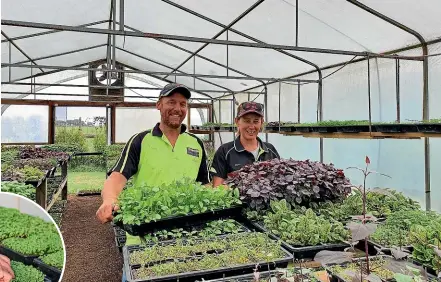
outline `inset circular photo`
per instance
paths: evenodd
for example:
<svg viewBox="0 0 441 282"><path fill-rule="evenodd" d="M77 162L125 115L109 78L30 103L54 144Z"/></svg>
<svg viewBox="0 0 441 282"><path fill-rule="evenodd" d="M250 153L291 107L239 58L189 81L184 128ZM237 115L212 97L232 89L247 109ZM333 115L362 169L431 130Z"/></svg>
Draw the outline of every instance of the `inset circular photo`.
<svg viewBox="0 0 441 282"><path fill-rule="evenodd" d="M44 209L31 200L16 194L5 192L0 192L0 281L9 282L54 282L61 281L65 265L66 257L64 242L60 231L54 221Z"/></svg>

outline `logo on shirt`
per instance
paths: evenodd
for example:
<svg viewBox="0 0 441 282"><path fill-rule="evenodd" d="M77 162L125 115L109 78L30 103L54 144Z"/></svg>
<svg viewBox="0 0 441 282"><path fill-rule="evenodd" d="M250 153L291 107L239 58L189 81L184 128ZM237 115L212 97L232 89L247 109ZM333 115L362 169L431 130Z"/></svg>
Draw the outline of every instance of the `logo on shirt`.
<svg viewBox="0 0 441 282"><path fill-rule="evenodd" d="M187 154L195 157L199 157L199 150L188 147L187 148Z"/></svg>

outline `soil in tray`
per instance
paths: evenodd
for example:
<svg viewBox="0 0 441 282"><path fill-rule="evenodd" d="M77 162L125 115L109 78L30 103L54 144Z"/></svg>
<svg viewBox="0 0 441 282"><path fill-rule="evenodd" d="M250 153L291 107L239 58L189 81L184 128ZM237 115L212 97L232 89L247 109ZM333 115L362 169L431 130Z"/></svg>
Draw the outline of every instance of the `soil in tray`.
<svg viewBox="0 0 441 282"><path fill-rule="evenodd" d="M247 269L252 272L257 262L263 267L269 263L274 266L273 262L279 263L281 267L285 266L292 260L292 256L280 247L277 242L272 240L262 233L241 233L243 234L229 235L210 240L194 240L183 243L176 242L175 244L163 242L149 247L126 247L124 250L124 257L126 268L135 279L151 279L160 280L164 279L168 276L173 279L185 277L195 279L217 272L221 275L226 272L237 270L243 271ZM158 262L161 264L154 264Z"/></svg>

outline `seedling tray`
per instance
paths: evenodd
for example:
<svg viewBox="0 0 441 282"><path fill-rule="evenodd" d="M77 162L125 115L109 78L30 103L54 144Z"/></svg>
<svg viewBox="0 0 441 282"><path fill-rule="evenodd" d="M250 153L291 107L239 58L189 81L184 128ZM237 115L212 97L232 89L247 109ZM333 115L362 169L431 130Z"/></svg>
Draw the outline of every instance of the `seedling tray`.
<svg viewBox="0 0 441 282"><path fill-rule="evenodd" d="M273 261L269 263L265 262L253 263L221 268L188 272L145 279L135 279L135 271L141 267L141 265L130 265L130 254L135 251L144 249L144 246L125 246L123 249L124 267L128 282L138 282L149 281L153 282L166 281L173 281L188 282L198 280L220 279L219 278L253 273L253 270L257 267L259 272L264 271L272 270L278 267L281 268L287 267L289 262L291 262L293 258L289 252L283 248L281 248L286 255L282 258ZM161 263L168 262L166 261L162 261ZM148 264L152 266L152 263Z"/></svg>
<svg viewBox="0 0 441 282"><path fill-rule="evenodd" d="M337 126L336 129L337 132L350 133L356 133L365 132L369 132L369 125L349 125L347 126ZM372 125L371 128L372 132L376 132L376 129L374 125Z"/></svg>
<svg viewBox="0 0 441 282"><path fill-rule="evenodd" d="M142 224L138 225L123 224L122 221L116 221L115 225L123 229L128 233L133 236L145 236L146 234L155 232L159 230L166 229L170 229L183 227L188 225L192 223L204 221L213 220L224 218L233 217L240 214L242 209L243 205L239 205L225 209L219 209L202 213L197 214L193 214L183 215L165 218L160 220Z"/></svg>
<svg viewBox="0 0 441 282"><path fill-rule="evenodd" d="M309 126L294 126L294 130L291 131L306 133L311 132L311 127Z"/></svg>
<svg viewBox="0 0 441 282"><path fill-rule="evenodd" d="M39 269L49 278L53 281L57 281L60 279L61 275L61 270L54 267L50 266L46 264L38 258L35 258L33 262L34 266L35 266Z"/></svg>
<svg viewBox="0 0 441 282"><path fill-rule="evenodd" d="M347 280L346 280L337 274L333 273L328 267L330 266L334 266L339 265L344 267L345 266L350 263L344 263L340 264L331 264L327 265L326 270L330 275L331 277L331 282L337 282L335 281L344 282L351 282ZM393 257L386 255L378 255L380 256L376 256L370 257L370 261L383 258L387 259L391 259L394 260ZM432 275L431 273L427 272L427 277L430 281L434 281L436 280L436 276ZM357 258L352 260L352 262L356 262L358 261L365 260L364 256L363 258ZM392 278L386 280L382 279L382 281L393 282L397 281L396 280ZM421 266L410 260L406 261L410 264L415 264L413 265L422 267Z"/></svg>
<svg viewBox="0 0 441 282"><path fill-rule="evenodd" d="M321 125L323 126L311 126L310 128L311 132L322 133L333 133L337 132L337 127L335 126L325 126Z"/></svg>
<svg viewBox="0 0 441 282"><path fill-rule="evenodd" d="M379 124L375 126L377 132L392 133L399 133L414 132L418 132L418 129L416 124Z"/></svg>
<svg viewBox="0 0 441 282"><path fill-rule="evenodd" d="M428 133L441 133L441 123L437 124L419 124L417 125L418 129L419 132Z"/></svg>
<svg viewBox="0 0 441 282"><path fill-rule="evenodd" d="M280 131L283 132L294 132L296 131L296 127L294 126L289 126L283 125L285 126L280 126Z"/></svg>
<svg viewBox="0 0 441 282"><path fill-rule="evenodd" d="M27 265L32 265L35 258L39 257L37 256L27 256L13 250L4 246L0 246L0 254L2 254L6 256L12 260L16 261L21 262Z"/></svg>
<svg viewBox="0 0 441 282"><path fill-rule="evenodd" d="M282 240L277 236L270 232L264 227L262 223L255 222L251 222L255 229L268 235L272 239L280 241L282 246L286 249L293 253L295 259L313 258L317 253L323 250L342 251L346 248L351 246L346 243L340 243L326 244L311 246L304 246L302 247L298 246L294 246Z"/></svg>

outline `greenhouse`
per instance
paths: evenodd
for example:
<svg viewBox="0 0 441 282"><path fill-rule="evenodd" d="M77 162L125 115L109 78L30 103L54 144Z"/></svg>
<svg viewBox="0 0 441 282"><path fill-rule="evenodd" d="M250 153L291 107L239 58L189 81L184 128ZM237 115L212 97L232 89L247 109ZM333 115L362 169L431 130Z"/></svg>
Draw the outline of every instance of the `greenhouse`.
<svg viewBox="0 0 441 282"><path fill-rule="evenodd" d="M202 1L190 0L20 1L4 0L1 5L1 79L1 136L2 192L16 193L34 201L51 216L60 229L67 252L60 281L281 281L423 281L434 281L441 276L441 16L441 3L436 0L415 1L331 0L323 1L278 0ZM179 119L177 127L169 126Z"/></svg>

